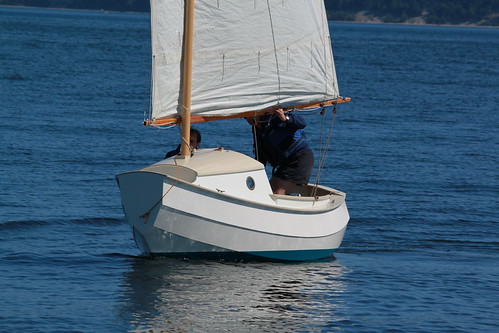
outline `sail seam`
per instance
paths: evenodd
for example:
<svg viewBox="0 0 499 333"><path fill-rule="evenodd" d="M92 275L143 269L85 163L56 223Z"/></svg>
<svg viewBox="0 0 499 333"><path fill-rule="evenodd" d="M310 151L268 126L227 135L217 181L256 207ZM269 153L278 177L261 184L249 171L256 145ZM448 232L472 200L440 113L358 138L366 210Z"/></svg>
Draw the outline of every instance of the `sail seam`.
<svg viewBox="0 0 499 333"><path fill-rule="evenodd" d="M274 52L276 64L277 77L278 85L278 89L277 104L280 104L281 90L281 82L280 77L279 64L277 52L277 48L273 23L271 11L271 7L269 1L270 0L267 0L268 14L269 14L270 24L272 35L273 44L274 48Z"/></svg>
<svg viewBox="0 0 499 333"><path fill-rule="evenodd" d="M221 81L224 81L225 73L225 52L222 57L222 76Z"/></svg>

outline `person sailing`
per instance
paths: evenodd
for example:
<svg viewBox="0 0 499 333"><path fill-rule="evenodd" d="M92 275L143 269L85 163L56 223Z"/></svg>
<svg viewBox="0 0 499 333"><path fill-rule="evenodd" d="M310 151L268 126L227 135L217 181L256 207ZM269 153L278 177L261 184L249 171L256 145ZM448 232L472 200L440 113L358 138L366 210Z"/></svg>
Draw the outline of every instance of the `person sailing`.
<svg viewBox="0 0 499 333"><path fill-rule="evenodd" d="M199 130L192 128L191 127L190 134L190 146L191 150L199 149L198 148L201 142L201 134ZM176 149L170 151L165 155L164 159L174 156L178 155L180 153L180 149L181 145L179 144Z"/></svg>
<svg viewBox="0 0 499 333"><path fill-rule="evenodd" d="M251 117L246 118L248 122L252 125L255 136L255 153L258 161L264 164L269 163L273 168L270 184L274 194L292 194L297 185L308 184L310 178L313 170L314 162L314 155L311 149L304 130L306 123L303 117L287 113L281 108L271 114L263 115L257 118Z"/></svg>

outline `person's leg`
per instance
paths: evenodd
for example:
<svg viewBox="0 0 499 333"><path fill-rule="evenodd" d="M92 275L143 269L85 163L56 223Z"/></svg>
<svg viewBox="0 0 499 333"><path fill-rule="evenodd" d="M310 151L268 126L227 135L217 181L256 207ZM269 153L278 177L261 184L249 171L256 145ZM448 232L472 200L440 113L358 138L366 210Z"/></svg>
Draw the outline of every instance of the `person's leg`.
<svg viewBox="0 0 499 333"><path fill-rule="evenodd" d="M269 182L271 186L274 194L287 194L298 193L300 192L300 188L298 184L307 184L311 176L314 164L314 158L312 150L306 150L291 156L284 164L279 166Z"/></svg>
<svg viewBox="0 0 499 333"><path fill-rule="evenodd" d="M290 181L279 178L279 177L274 176L270 179L270 183L273 193L276 194L289 194L289 190L294 188L296 184L295 183L295 182Z"/></svg>

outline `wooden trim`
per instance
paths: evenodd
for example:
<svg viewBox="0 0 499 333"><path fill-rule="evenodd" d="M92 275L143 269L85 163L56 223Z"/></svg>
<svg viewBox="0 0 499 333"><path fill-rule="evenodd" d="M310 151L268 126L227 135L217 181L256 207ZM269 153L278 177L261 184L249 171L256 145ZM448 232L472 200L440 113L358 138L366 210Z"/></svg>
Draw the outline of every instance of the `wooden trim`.
<svg viewBox="0 0 499 333"><path fill-rule="evenodd" d="M278 107L273 107L265 109L258 111L250 111L242 113L236 115L226 116L201 116L191 115L190 119L190 123L196 123L229 119L251 117L275 111ZM350 97L342 97L332 100L330 100L319 103L313 103L298 105L286 106L285 109L302 109L315 108L323 106L328 106L340 104L352 101ZM144 125L149 126L166 126L180 124L183 122L179 117L172 117L170 118L159 119L153 120L148 120L144 121Z"/></svg>
<svg viewBox="0 0 499 333"><path fill-rule="evenodd" d="M193 45L194 23L194 0L186 0L184 6L185 6L183 50L182 81L181 113L182 121L182 136L180 154L181 156L186 157L191 155L190 146L190 135L191 113L191 101L192 79L192 63Z"/></svg>

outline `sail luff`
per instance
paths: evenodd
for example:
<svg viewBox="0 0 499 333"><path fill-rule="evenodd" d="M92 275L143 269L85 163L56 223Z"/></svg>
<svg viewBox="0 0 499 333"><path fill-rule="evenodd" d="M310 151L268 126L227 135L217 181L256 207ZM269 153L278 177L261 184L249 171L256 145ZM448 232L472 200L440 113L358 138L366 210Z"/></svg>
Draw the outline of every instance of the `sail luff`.
<svg viewBox="0 0 499 333"><path fill-rule="evenodd" d="M194 0L185 0L184 38L182 60L183 58L182 71L182 97L181 101L182 129L182 137L180 155L184 157L190 156L190 129L191 107L192 75L192 59L193 45L194 23Z"/></svg>

